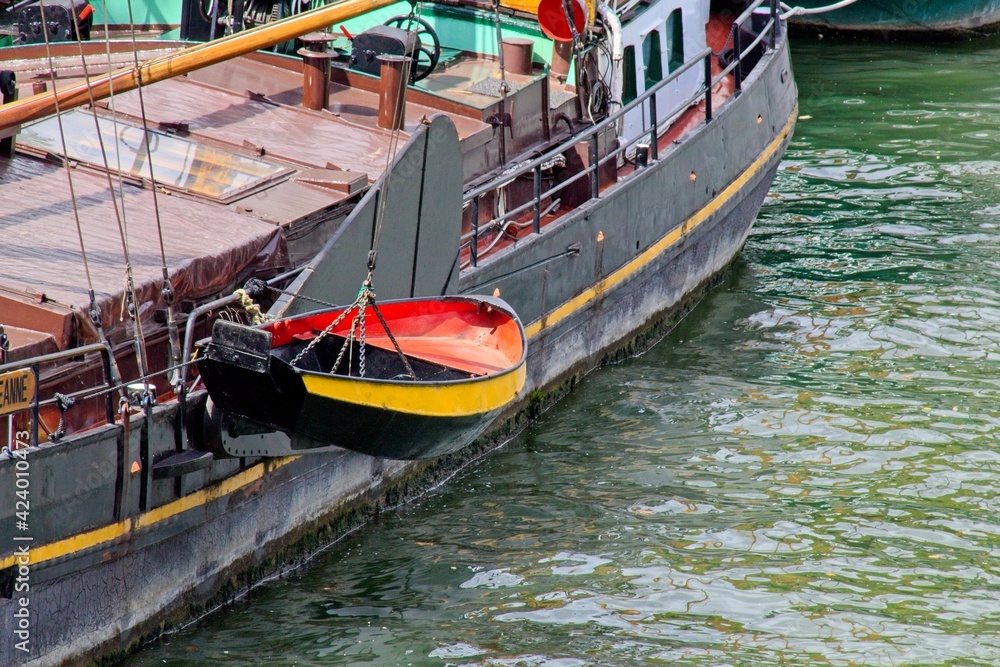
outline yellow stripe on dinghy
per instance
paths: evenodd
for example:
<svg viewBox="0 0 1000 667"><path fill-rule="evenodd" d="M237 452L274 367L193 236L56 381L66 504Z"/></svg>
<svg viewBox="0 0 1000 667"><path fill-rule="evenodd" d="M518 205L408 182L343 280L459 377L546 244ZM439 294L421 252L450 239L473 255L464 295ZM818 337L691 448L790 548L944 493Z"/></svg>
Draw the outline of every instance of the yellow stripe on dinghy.
<svg viewBox="0 0 1000 667"><path fill-rule="evenodd" d="M471 382L452 382L435 384L402 382L374 382L338 376L303 373L302 378L307 392L312 395L355 405L385 409L406 414L436 417L461 417L487 413L503 407L513 400L524 385L526 374L525 364L521 363L518 367L509 372Z"/></svg>

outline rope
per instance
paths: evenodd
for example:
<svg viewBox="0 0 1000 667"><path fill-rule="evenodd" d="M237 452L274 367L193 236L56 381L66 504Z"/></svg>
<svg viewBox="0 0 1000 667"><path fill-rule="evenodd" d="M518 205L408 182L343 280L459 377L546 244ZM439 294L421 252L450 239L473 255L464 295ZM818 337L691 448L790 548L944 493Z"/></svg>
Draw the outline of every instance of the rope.
<svg viewBox="0 0 1000 667"><path fill-rule="evenodd" d="M84 268L93 307L94 303L94 289L83 237L82 227L68 158L68 154L61 114L60 105L56 83L56 72L51 53L47 27L47 19L45 15L45 4L41 3L39 7L43 25L47 28L42 30L44 36L46 55L48 62L50 79L63 156L63 166L67 175L71 201L80 245Z"/></svg>
<svg viewBox="0 0 1000 667"><path fill-rule="evenodd" d="M499 10L500 0L493 0L493 8L495 21L499 71L501 76L500 90L499 139L499 156L502 167L506 162L507 158L506 142L507 122L507 95L509 88L506 76L502 39L502 28Z"/></svg>
<svg viewBox="0 0 1000 667"><path fill-rule="evenodd" d="M120 151L116 149L121 207L116 197L106 150L101 130L92 89L88 87L88 95L98 141L112 198L112 202L122 242L126 273L125 299L123 299L120 320L124 321L124 314L127 308L135 324L134 340L137 362L140 373L145 374L148 369L144 339L141 322L134 309L137 300L130 257L125 214ZM70 8L85 77L89 80L89 72L81 40L78 19L75 12ZM91 318L99 317L94 298L92 285L90 285L92 301L91 306ZM110 48L107 38L106 0L104 1L106 42L108 46L108 66L111 71ZM116 137L117 125L113 102L113 84L112 82L110 100ZM63 143L64 160L68 163L62 125L60 119L60 132ZM48 50L48 30L43 30ZM76 210L75 196L71 190L71 196L74 201L74 210ZM57 102L56 115L61 116ZM53 72L53 91L55 95L54 70ZM44 9L41 10L44 24Z"/></svg>
<svg viewBox="0 0 1000 667"><path fill-rule="evenodd" d="M67 395L59 393L55 393L53 397L56 405L60 412L60 418L56 430L48 434L50 442L58 442L64 436L66 431L65 424L65 419L66 413L76 405L77 399Z"/></svg>
<svg viewBox="0 0 1000 667"><path fill-rule="evenodd" d="M393 126L398 126L392 131L386 157L385 176L379 197L375 223L375 229L371 248L372 252L377 252L379 246L381 231L383 226L386 201L393 172L391 168L393 159L397 153L399 139L401 132L400 121L405 111L406 90L409 84L404 84L402 98L396 108L396 116L393 120ZM401 77L404 82L408 82L412 63L412 57L404 65Z"/></svg>
<svg viewBox="0 0 1000 667"><path fill-rule="evenodd" d="M258 278L251 278L245 283L243 288L252 299L258 300L263 297L264 291L269 290L279 294L291 296L318 304L333 309L338 308L343 304L337 304L306 295L281 289L270 285L266 282Z"/></svg>
<svg viewBox="0 0 1000 667"><path fill-rule="evenodd" d="M401 133L401 120L405 112L406 94L414 58L408 58L401 73L401 79L404 83L401 99L397 105L389 145L386 156L385 176L378 197L372 244L368 257L368 273L355 302L305 348L291 362L293 366L338 324L353 308L358 307L358 314L353 322L348 336L331 371L335 372L352 342L356 324L360 324L360 337L359 372L361 377L365 376L366 369L365 330L365 311L368 304L375 305L375 293L372 287L378 249L384 221L385 209L393 173L392 162L397 153L399 140ZM397 344L396 349L409 371L412 379L416 379L408 362ZM419 17L422 10L422 4L416 3L417 13L411 10L410 17ZM386 332L395 343L390 331L385 327Z"/></svg>
<svg viewBox="0 0 1000 667"><path fill-rule="evenodd" d="M165 246L159 207L157 190L153 167L153 158L149 138L148 122L145 108L142 77L142 69L139 65L132 0L127 1L132 46L133 63L138 79L137 89L143 132L143 141L146 151L146 162L148 167L152 193L152 198L161 262L163 283L161 289L161 293L167 308L167 327L171 356L175 362L179 361L181 353L173 304L174 295L165 252ZM180 385L183 379L175 377L173 384ZM274 6L280 6L280 2Z"/></svg>
<svg viewBox="0 0 1000 667"><path fill-rule="evenodd" d="M241 305L247 313L250 318L252 325L259 325L268 321L268 316L262 312L261 308L254 300L252 296L248 293L246 289L238 289L233 293L239 300Z"/></svg>
<svg viewBox="0 0 1000 667"><path fill-rule="evenodd" d="M88 294L90 302L89 315L97 328L98 336L104 344L109 345L101 320L87 254L77 200L70 166L62 116L56 83L56 70L52 57L44 3L40 3L39 7L43 26L47 26L43 33L56 117L62 150L62 163L67 175L69 191L85 275L88 287ZM71 8L77 40L81 53L81 60L86 69L86 63L80 38L78 21L75 13ZM111 366L112 380L120 382L120 374L116 363L113 358Z"/></svg>
<svg viewBox="0 0 1000 667"><path fill-rule="evenodd" d="M137 90L143 127L144 141L150 180L152 185L154 216L158 235L159 247L164 278L167 282L165 287L170 284L169 280L164 241L154 177L152 151L148 138L149 133L144 101L142 77L142 69L139 64L132 4L132 0L127 1L131 37L133 49L133 61L138 80Z"/></svg>
<svg viewBox="0 0 1000 667"><path fill-rule="evenodd" d="M837 10L853 4L858 0L843 0L834 4L813 8L807 8L799 6L791 6L783 2L779 3L784 12L781 16L782 21L795 16L815 15Z"/></svg>

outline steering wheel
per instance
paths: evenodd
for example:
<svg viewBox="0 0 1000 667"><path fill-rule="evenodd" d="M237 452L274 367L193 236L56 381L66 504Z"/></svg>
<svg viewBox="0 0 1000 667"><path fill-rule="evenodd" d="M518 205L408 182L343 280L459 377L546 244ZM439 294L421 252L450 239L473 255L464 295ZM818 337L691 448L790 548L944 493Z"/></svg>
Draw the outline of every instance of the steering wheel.
<svg viewBox="0 0 1000 667"><path fill-rule="evenodd" d="M436 32L426 20L410 14L396 16L385 21L384 26L399 28L416 34L418 44L411 56L415 61L411 67L410 79L411 83L424 79L432 72L439 62L442 52L440 40Z"/></svg>

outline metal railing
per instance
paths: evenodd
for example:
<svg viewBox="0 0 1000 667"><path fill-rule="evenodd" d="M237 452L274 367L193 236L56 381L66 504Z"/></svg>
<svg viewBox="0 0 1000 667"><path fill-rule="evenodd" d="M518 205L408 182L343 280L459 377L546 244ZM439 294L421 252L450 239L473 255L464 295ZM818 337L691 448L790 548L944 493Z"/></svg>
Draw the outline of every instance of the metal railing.
<svg viewBox="0 0 1000 667"><path fill-rule="evenodd" d="M167 377L176 370L186 382L185 370L192 364L191 355L199 319L216 310L234 305L238 302L238 296L232 294L201 305L190 312L187 317L183 342L181 363L126 382L116 382L113 370L113 352L106 343L95 343L58 352L0 365L0 374L12 371L30 370L33 374L35 383L35 395L29 407L12 411L2 417L12 417L27 411L31 411L30 446L38 446L39 417L40 409L66 399L83 400L104 397L106 424L116 423L116 392L128 388L129 383L144 383L160 376ZM76 357L82 357L95 353L101 354L104 379L103 383L65 394L58 393L47 399L40 401L41 383L41 366ZM265 282L271 287L282 284L300 273L304 267L299 267L274 277ZM84 364L76 375L86 373L92 368L90 364Z"/></svg>
<svg viewBox="0 0 1000 667"><path fill-rule="evenodd" d="M54 405L62 398L88 398L95 397L103 393L105 400L106 419L108 424L115 423L115 399L113 395L115 384L112 369L112 350L103 343L95 343L63 351L31 358L21 362L13 362L0 366L0 374L11 371L30 370L34 376L35 394L29 408L12 412L10 416L31 410L30 435L30 446L38 446L38 435L40 420L40 410L43 406ZM57 395L45 400L40 400L41 385L41 366L48 364L97 352L101 356L104 378L104 384L65 395ZM89 364L80 368L80 373L90 371Z"/></svg>
<svg viewBox="0 0 1000 667"><path fill-rule="evenodd" d="M589 178L591 199L600 198L600 168L643 141L648 141L649 157L654 161L659 159L658 143L661 121L670 120L674 115L695 104L704 102L705 124L713 120L712 89L732 72L735 78L735 97L742 89L742 65L744 57L768 36L768 46L773 50L777 43L780 20L777 0L756 0L734 22L731 35L735 57L732 62L716 76L712 76L712 59L716 56L708 46L667 76L601 121L576 134L538 157L531 159L464 193L462 206L471 208L471 231L462 235L461 245L468 243L470 267L478 266L480 234L484 227L497 230L499 236L511 225L528 226L517 220L530 209L532 233L540 233L542 216L557 206L555 195L579 180ZM480 225L481 197L507 186L530 173L533 181L533 195L529 200ZM588 142L589 158L587 168L542 192L542 167L560 158L583 141ZM663 117L658 114L656 94L700 63L704 66L704 83L696 93L676 105ZM648 107L649 127L600 157L599 137L617 124L629 113L644 106ZM742 49L739 41L740 29L766 1L769 8L769 20L751 44ZM549 197L554 198L548 207L542 203Z"/></svg>
<svg viewBox="0 0 1000 667"><path fill-rule="evenodd" d="M736 95L742 90L743 76L741 64L745 55L753 51L767 35L768 39L768 47L772 50L776 47L780 22L780 0L755 0L732 24L729 41L733 43L733 52L738 56L719 75L724 76L732 72L734 75ZM755 15L757 9L767 2L769 19L767 24L758 32L756 37L746 48L742 48L742 37L740 28Z"/></svg>

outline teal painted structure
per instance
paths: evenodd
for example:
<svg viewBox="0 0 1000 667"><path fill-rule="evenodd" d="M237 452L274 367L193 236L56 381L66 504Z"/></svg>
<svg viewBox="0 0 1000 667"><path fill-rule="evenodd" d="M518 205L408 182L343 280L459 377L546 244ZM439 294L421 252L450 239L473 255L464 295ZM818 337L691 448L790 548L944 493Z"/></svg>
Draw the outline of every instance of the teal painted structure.
<svg viewBox="0 0 1000 667"><path fill-rule="evenodd" d="M495 16L492 12L465 7L458 7L427 2L420 6L417 15L431 25L437 33L445 53L463 51L498 56ZM95 27L107 23L112 26L143 25L162 25L179 26L181 19L181 0L168 0L164 2L153 0L132 0L133 22L129 21L128 0L92 0ZM501 13L502 36L531 39L534 43L535 61L548 64L551 60L552 42L541 32L538 22ZM333 26L333 31L339 32L342 25L352 36L399 15L409 15L412 5L405 0ZM345 36L333 43L335 47L349 52L351 43Z"/></svg>
<svg viewBox="0 0 1000 667"><path fill-rule="evenodd" d="M182 0L169 0L158 2L154 0L131 0L133 21L129 21L129 2L125 0L90 0L94 10L94 26L100 26L106 24L113 26L126 26L133 23L138 26L147 25L165 25L176 26L180 25Z"/></svg>
<svg viewBox="0 0 1000 667"><path fill-rule="evenodd" d="M421 5L418 16L432 26L439 36L444 52L465 51L489 55L498 55L496 32L495 15L491 12L471 8L440 5L428 2ZM530 39L534 42L535 61L549 63L552 50L552 41L543 35L537 22L501 14L501 28L505 38L512 37ZM353 35L396 16L409 14L411 10L410 2L403 1L333 26L334 31L340 31L341 24ZM348 40L344 37L333 45L346 50L350 48Z"/></svg>
<svg viewBox="0 0 1000 667"><path fill-rule="evenodd" d="M972 33L988 32L1000 29L1000 0L859 0L852 5L822 14L792 17L790 24L842 31L861 32L907 33L915 36L931 33L960 36ZM794 0L788 4L810 8L817 8L833 4L836 0Z"/></svg>

